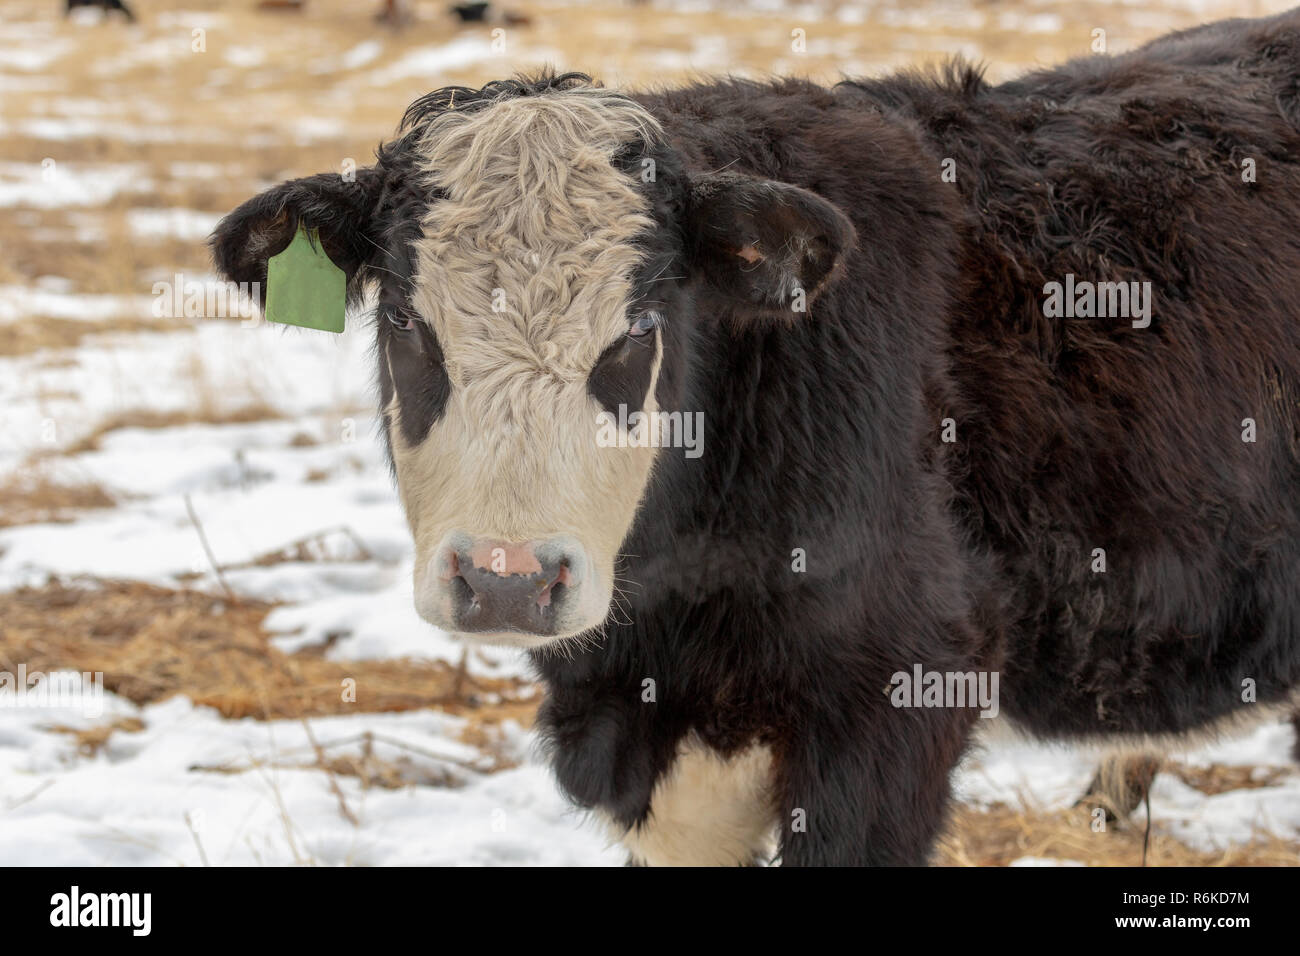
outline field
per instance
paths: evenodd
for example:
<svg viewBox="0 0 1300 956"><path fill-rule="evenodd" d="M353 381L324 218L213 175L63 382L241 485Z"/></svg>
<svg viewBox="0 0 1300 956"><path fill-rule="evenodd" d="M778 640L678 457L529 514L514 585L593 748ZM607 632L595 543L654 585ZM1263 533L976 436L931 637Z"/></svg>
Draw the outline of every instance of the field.
<svg viewBox="0 0 1300 956"><path fill-rule="evenodd" d="M562 800L536 755L529 729L540 691L515 651L466 650L418 619L411 605L411 545L376 434L368 315L355 314L341 337L232 319L184 318L156 309L157 289L213 279L204 240L220 216L260 189L289 177L365 164L414 96L451 83L476 84L548 63L593 74L610 85L657 84L722 71L754 76L794 73L828 81L961 55L989 62L993 80L1088 53L1100 29L1111 53L1216 16L1274 13L1288 2L1129 2L666 0L638 3L509 0L511 20L461 25L434 2L413 4L414 19L399 31L372 21L378 0L310 0L302 11L260 10L252 0L136 0L134 25L87 10L66 21L56 0L6 0L0 54L0 672L72 670L104 674L104 713L42 707L0 709L0 864L621 864L621 854ZM1077 806L1098 756L988 737L958 773L959 804L938 858L945 865L1138 865L1155 865L1300 864L1300 779L1291 724L1271 723L1242 738L1168 756L1146 807L1098 832L1089 805Z"/></svg>

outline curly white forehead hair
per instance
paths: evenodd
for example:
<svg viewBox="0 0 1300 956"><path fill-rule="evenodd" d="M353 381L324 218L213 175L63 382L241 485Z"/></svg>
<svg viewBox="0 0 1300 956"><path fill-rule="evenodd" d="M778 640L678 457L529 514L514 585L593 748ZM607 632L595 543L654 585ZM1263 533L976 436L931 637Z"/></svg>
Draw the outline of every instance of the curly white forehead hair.
<svg viewBox="0 0 1300 956"><path fill-rule="evenodd" d="M429 206L417 246L414 306L432 324L446 355L449 375L456 386L496 389L506 378L526 369L567 382L581 381L612 337L626 325L626 307L633 276L643 259L634 239L653 226L647 201L633 178L612 163L616 154L630 143L654 141L660 127L643 107L618 94L594 87L525 97L503 97L486 109L444 111L423 126L418 159L428 183L442 198Z"/></svg>

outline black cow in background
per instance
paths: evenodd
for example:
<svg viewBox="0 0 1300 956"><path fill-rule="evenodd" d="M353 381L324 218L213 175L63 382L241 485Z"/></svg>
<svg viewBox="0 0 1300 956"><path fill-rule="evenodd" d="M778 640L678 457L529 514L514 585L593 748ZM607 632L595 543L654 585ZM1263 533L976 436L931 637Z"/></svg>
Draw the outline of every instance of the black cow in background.
<svg viewBox="0 0 1300 956"><path fill-rule="evenodd" d="M122 0L65 0L65 16L71 13L74 8L85 7L97 7L108 13L115 11L120 12L130 22L134 22L136 18Z"/></svg>
<svg viewBox="0 0 1300 956"><path fill-rule="evenodd" d="M946 817L950 775L984 710L1039 738L1171 742L1284 713L1300 682L1300 12L1226 22L1168 36L1125 56L1085 58L993 87L967 66L821 87L801 80L721 81L650 93L614 93L573 74L434 91L411 106L399 135L353 183L331 173L285 183L244 204L217 227L214 258L230 280L265 283L266 261L306 225L359 291L376 289L378 376L386 438L416 549L415 598L420 614L451 633L528 649L548 691L538 720L561 786L624 842L634 863L690 863L923 864ZM995 707L975 696L997 675ZM683 430L700 414L703 443Z"/></svg>

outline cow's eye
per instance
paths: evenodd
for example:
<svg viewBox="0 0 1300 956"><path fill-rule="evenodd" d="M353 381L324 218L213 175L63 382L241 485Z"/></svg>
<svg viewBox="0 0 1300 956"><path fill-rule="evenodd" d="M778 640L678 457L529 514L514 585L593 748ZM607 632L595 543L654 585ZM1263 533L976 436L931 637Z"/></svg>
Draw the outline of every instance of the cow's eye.
<svg viewBox="0 0 1300 956"><path fill-rule="evenodd" d="M658 312L648 311L639 315L623 336L610 343L597 360L588 377L588 391L605 409L616 414L621 406L632 412L641 408L650 384L657 348L655 334L664 317Z"/></svg>
<svg viewBox="0 0 1300 956"><path fill-rule="evenodd" d="M630 328L628 332L629 336L636 338L642 338L651 335L657 328L662 321L662 315L657 312L647 312L640 315Z"/></svg>
<svg viewBox="0 0 1300 956"><path fill-rule="evenodd" d="M403 307L391 307L384 310L388 320L395 329L400 332L409 332L415 328L416 316L411 310Z"/></svg>

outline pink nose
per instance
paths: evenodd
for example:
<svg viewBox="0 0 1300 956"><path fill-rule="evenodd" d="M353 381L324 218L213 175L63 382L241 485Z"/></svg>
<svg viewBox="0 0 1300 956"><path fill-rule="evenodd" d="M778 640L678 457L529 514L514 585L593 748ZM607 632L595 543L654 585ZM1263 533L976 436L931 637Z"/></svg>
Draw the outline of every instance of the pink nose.
<svg viewBox="0 0 1300 956"><path fill-rule="evenodd" d="M535 553L535 543L531 542L516 544L502 542L480 541L469 549L469 558L475 568L503 575L534 574L542 572L543 568Z"/></svg>
<svg viewBox="0 0 1300 956"><path fill-rule="evenodd" d="M458 534L450 536L437 555L438 577L448 584L454 623L460 631L517 631L544 635L553 632L557 615L562 612L582 578L585 560L573 539L559 538L517 542L478 538Z"/></svg>

